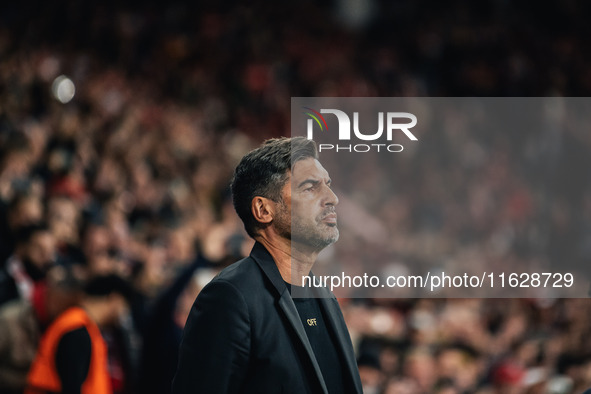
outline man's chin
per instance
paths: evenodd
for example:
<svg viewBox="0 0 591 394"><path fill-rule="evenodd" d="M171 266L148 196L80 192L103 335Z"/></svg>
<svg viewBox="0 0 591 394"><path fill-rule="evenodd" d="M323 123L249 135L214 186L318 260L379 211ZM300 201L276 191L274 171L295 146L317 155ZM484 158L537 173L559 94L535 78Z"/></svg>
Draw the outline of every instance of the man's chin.
<svg viewBox="0 0 591 394"><path fill-rule="evenodd" d="M292 248L298 244L302 247L314 249L318 252L338 241L339 237L339 233L338 229L334 228L332 232L329 234L326 233L321 236L314 238L299 238L301 239L294 238L292 233Z"/></svg>
<svg viewBox="0 0 591 394"><path fill-rule="evenodd" d="M330 239L330 244L332 244L338 241L340 234L338 229L336 228L334 228L334 234Z"/></svg>
<svg viewBox="0 0 591 394"><path fill-rule="evenodd" d="M336 227L331 229L331 234L327 234L327 235L323 240L322 244L324 244L323 248L327 247L333 244L338 241L339 237L339 231Z"/></svg>

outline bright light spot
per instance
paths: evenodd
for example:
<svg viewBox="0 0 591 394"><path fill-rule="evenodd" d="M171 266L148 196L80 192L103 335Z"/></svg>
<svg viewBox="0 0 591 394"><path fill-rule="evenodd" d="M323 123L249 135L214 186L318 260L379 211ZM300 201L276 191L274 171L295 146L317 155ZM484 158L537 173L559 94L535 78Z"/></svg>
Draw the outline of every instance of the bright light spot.
<svg viewBox="0 0 591 394"><path fill-rule="evenodd" d="M52 85L52 91L53 95L56 99L62 103L67 103L72 100L75 94L75 86L71 79L70 79L64 75L59 75L54 81Z"/></svg>

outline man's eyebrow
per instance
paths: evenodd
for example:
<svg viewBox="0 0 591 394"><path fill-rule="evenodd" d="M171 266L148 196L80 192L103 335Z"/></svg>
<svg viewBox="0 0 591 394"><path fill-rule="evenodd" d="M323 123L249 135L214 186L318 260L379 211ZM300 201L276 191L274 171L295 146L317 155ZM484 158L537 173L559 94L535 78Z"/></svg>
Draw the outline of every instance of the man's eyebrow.
<svg viewBox="0 0 591 394"><path fill-rule="evenodd" d="M298 185L298 188L300 188L304 185L309 183L310 184L313 186L315 186L320 183L321 183L321 181L314 179L307 179L303 181ZM330 178L325 182L329 185L330 185L332 181Z"/></svg>
<svg viewBox="0 0 591 394"><path fill-rule="evenodd" d="M307 179L303 181L298 185L298 188L300 188L304 185L308 183L312 184L312 186L314 186L321 182L320 181L313 179Z"/></svg>

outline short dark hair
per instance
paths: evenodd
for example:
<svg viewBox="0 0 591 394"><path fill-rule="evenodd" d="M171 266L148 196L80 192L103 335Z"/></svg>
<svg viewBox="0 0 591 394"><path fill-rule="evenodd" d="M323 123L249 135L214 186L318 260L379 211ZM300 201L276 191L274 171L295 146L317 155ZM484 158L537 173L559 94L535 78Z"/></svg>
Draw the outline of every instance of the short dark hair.
<svg viewBox="0 0 591 394"><path fill-rule="evenodd" d="M16 230L16 246L24 245L28 244L33 238L37 233L50 232L48 225L44 222L36 223L25 225Z"/></svg>
<svg viewBox="0 0 591 394"><path fill-rule="evenodd" d="M115 274L95 276L88 281L84 287L84 293L91 297L104 297L114 293L114 294L118 294L124 297L128 303L132 302L134 295L134 291L130 284L126 280Z"/></svg>
<svg viewBox="0 0 591 394"><path fill-rule="evenodd" d="M253 238L257 233L258 223L252 215L251 206L253 198L257 196L268 198L276 202L281 201L281 191L294 164L301 160L309 158L318 159L318 154L315 142L302 137L289 138L283 137L267 140L259 147L245 155L236 168L231 185L234 206L237 213L243 222L246 231Z"/></svg>

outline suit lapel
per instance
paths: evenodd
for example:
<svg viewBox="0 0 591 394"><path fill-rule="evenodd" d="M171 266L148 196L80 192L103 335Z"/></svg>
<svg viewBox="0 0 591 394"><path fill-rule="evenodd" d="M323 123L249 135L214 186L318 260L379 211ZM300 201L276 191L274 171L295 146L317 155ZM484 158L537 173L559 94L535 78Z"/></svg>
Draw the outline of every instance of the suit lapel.
<svg viewBox="0 0 591 394"><path fill-rule="evenodd" d="M328 393L321 371L313 351L295 305L287 289L286 288L279 300L279 305L285 314L288 320L296 332L298 337L303 345L309 358L312 363L318 379L324 393Z"/></svg>
<svg viewBox="0 0 591 394"><path fill-rule="evenodd" d="M266 249L261 244L257 242L253 248L251 256L257 263L271 282L277 293L279 299L278 304L292 327L296 333L308 356L309 360L312 364L323 393L327 394L328 391L319 366L309 341L295 305L273 259Z"/></svg>
<svg viewBox="0 0 591 394"><path fill-rule="evenodd" d="M320 303L327 317L328 324L336 336L338 347L339 347L338 352L345 358L347 371L352 381L357 388L357 392L361 393L362 391L361 383L358 377L359 375L357 364L354 353L352 351L352 345L348 331L344 323L341 311L336 300L331 296L330 298L324 297L319 298Z"/></svg>

